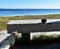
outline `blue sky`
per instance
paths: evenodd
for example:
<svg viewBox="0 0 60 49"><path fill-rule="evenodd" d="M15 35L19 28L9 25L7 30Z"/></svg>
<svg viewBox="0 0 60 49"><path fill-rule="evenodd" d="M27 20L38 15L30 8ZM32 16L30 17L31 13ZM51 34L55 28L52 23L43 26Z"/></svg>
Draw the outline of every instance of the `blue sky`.
<svg viewBox="0 0 60 49"><path fill-rule="evenodd" d="M35 8L39 9L43 9L41 8L46 9L46 8L49 9L60 9L60 0L0 0L0 8L13 8L17 9L15 8L19 9L23 8L23 9L27 8L25 9L32 9L30 8L37 9Z"/></svg>

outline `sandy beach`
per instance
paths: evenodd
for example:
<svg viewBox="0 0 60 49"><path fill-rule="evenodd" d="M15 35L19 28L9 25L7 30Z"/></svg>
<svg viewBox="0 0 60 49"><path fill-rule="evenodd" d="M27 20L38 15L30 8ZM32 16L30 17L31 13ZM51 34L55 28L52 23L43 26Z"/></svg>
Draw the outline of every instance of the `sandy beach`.
<svg viewBox="0 0 60 49"><path fill-rule="evenodd" d="M7 34L7 30L2 30L4 31L0 31L0 49L8 49L9 48L9 44L7 40L5 39L11 34Z"/></svg>

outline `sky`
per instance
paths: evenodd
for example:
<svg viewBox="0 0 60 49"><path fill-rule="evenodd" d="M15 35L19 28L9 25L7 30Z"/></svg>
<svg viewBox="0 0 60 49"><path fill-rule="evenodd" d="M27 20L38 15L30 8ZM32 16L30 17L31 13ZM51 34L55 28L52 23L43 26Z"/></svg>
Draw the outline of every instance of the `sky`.
<svg viewBox="0 0 60 49"><path fill-rule="evenodd" d="M0 0L0 8L15 9L60 9L60 0Z"/></svg>

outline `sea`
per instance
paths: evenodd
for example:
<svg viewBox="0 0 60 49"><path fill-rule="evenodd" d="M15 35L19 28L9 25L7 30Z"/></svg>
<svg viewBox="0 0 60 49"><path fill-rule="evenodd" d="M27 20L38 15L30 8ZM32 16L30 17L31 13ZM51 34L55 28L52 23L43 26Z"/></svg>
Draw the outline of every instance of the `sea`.
<svg viewBox="0 0 60 49"><path fill-rule="evenodd" d="M3 17L8 16L18 16L31 15L42 15L55 14L60 14L60 9L0 9L0 16L5 16Z"/></svg>

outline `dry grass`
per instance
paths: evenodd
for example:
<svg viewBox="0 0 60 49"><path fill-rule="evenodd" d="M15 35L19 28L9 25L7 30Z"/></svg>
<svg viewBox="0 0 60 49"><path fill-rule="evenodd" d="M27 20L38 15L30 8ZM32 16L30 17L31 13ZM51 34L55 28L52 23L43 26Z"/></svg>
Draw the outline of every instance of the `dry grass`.
<svg viewBox="0 0 60 49"><path fill-rule="evenodd" d="M54 14L52 15L41 15L29 16L16 16L6 17L2 17L1 15L0 20L0 30L2 30L6 29L6 23L10 20L18 20L31 19L40 19L44 18L51 19L59 19L60 18L60 14Z"/></svg>

